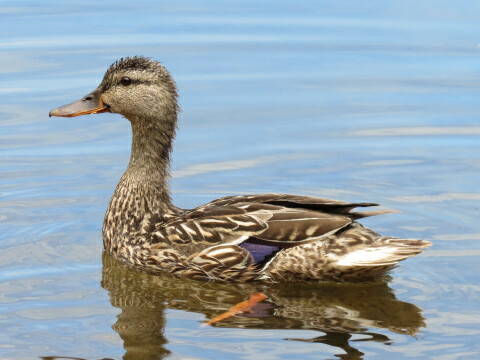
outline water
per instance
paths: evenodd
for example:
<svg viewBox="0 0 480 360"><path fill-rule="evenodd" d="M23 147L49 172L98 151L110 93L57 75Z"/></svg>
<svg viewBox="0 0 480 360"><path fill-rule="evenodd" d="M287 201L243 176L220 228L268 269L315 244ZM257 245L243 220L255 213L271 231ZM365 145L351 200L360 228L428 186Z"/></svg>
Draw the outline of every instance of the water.
<svg viewBox="0 0 480 360"><path fill-rule="evenodd" d="M214 1L203 4L193 1L120 3L112 1L20 1L0 1L0 165L0 359L69 358L108 359L253 359L385 359L476 359L480 357L479 206L480 137L478 4L467 1L338 2ZM138 273L102 256L100 227L108 200L128 158L130 137L128 121L112 114L67 119L46 117L50 109L78 98L95 87L107 66L120 56L142 54L162 61L177 79L183 111L174 153L172 187L175 204L188 208L228 194L272 192L299 193L356 201L375 201L402 212L362 221L382 233L432 241L435 245L423 255L402 263L389 283L350 286L303 284L275 286L203 283ZM229 319L213 327L201 327L201 322L224 311L256 290L265 292L270 299L255 313Z"/></svg>

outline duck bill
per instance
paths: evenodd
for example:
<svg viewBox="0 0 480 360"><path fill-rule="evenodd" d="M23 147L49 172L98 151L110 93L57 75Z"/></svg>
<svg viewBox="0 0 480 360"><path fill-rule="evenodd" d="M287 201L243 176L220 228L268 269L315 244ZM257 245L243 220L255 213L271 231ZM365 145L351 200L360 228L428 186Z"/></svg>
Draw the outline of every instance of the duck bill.
<svg viewBox="0 0 480 360"><path fill-rule="evenodd" d="M100 113L109 111L109 107L103 103L100 96L100 92L96 90L79 100L66 105L61 106L50 111L49 116L66 117L72 117L90 114Z"/></svg>

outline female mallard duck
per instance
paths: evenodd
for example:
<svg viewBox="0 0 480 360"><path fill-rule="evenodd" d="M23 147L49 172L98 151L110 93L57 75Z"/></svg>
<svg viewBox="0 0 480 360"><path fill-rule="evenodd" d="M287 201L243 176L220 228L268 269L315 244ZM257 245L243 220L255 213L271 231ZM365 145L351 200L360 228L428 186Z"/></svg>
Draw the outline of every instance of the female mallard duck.
<svg viewBox="0 0 480 360"><path fill-rule="evenodd" d="M431 243L425 241L381 236L357 223L356 219L385 212L352 212L354 208L378 205L373 203L351 203L314 197L280 194L245 195L224 197L191 210L178 209L171 202L167 181L171 148L176 129L178 108L175 83L166 69L158 62L142 57L121 58L107 70L101 83L95 90L78 101L52 110L49 115L66 117L105 112L112 112L124 115L131 123L133 136L131 156L128 167L116 188L105 216L103 228L104 248L113 256L136 267L155 272L164 271L195 278L240 281L260 280L307 279L350 281L362 281L382 276L400 261L419 253Z"/></svg>

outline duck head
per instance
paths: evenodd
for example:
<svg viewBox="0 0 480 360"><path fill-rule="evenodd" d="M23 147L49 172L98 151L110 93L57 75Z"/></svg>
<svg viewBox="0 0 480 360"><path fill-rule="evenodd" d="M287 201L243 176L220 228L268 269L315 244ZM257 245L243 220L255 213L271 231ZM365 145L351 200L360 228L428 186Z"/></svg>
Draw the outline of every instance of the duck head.
<svg viewBox="0 0 480 360"><path fill-rule="evenodd" d="M66 105L61 106L50 111L49 116L72 117L97 113L110 112L122 114L132 122L148 122L175 117L178 109L177 102L177 93L174 81L164 66L157 62L148 58L136 56L123 58L112 64L106 72L100 84L96 89L79 100Z"/></svg>

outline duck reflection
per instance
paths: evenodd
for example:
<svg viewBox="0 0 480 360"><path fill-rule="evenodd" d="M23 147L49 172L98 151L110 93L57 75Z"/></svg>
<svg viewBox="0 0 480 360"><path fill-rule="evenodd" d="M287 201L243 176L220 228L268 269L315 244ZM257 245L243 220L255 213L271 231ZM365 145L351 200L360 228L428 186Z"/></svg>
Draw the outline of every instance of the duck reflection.
<svg viewBox="0 0 480 360"><path fill-rule="evenodd" d="M386 329L392 332L413 335L425 324L419 308L412 304L397 300L391 289L384 283L356 285L299 283L287 283L270 285L249 283L245 284L236 284L212 282L202 282L174 277L168 274L150 275L130 268L120 263L105 253L103 263L102 285L109 293L112 305L122 310L113 328L123 340L125 351L124 360L151 360L164 358L169 352L164 345L168 342L164 334L165 320L164 309L176 309L205 314L205 318L211 318L227 310L235 304L246 299L253 292L264 292L268 297L267 302L258 304L250 313L230 318L214 324L218 327L266 329L300 329L317 330L325 333L312 339L291 338L287 340L324 343L341 349L346 353L336 355L343 359L362 359L363 354L351 344L360 341L375 341L389 344L390 340L387 336L373 332L372 329ZM351 340L352 334L363 334L361 339Z"/></svg>

